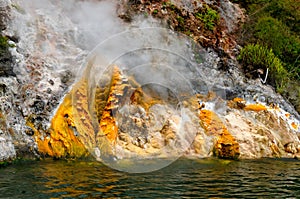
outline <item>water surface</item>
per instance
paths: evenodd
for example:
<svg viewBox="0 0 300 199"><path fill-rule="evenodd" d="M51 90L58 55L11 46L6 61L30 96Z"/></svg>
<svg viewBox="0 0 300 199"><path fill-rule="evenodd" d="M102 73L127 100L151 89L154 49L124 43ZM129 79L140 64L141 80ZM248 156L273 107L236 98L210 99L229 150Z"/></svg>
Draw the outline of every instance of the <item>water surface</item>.
<svg viewBox="0 0 300 199"><path fill-rule="evenodd" d="M113 170L98 162L86 161L47 160L30 162L24 162L3 168L0 168L0 198L84 198L206 198L210 197L225 198L255 198L259 197L264 198L296 198L300 197L300 161L292 160L275 160L268 159L245 161L228 161L211 159L201 160L180 159L169 166L161 170L149 173L137 174L126 173Z"/></svg>

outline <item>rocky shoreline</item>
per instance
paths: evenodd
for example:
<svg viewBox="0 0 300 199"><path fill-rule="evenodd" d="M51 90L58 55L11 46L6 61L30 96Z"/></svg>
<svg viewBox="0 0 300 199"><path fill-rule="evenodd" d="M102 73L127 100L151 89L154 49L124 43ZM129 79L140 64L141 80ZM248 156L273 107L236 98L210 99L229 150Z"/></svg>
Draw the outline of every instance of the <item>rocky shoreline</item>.
<svg viewBox="0 0 300 199"><path fill-rule="evenodd" d="M29 4L7 0L2 0L0 4L0 23L2 39L5 44L1 46L0 81L0 162L12 160L18 158L38 158L46 156L58 158L69 158L86 156L88 152L84 149L85 142L75 136L74 130L81 127L72 124L71 114L65 117L68 112L68 96L79 83L78 68L84 64L86 56L95 46L88 42L88 38L94 36L88 28L100 26L96 16L90 16L90 25L82 22L80 6L82 10L93 7L109 9L115 27L120 24L125 27L136 26L140 27L148 26L149 22L143 25L143 20L178 31L184 32L205 48L205 61L198 66L204 68L202 72L207 79L191 79L194 83L194 89L201 93L201 82L214 84L204 96L198 98L193 106L197 105L200 100L205 108L200 108L198 132L193 143L186 153L200 158L214 156L221 158L238 159L273 157L299 158L300 150L300 117L291 104L273 90L271 86L263 84L260 79L247 79L242 72L236 58L240 48L236 41L235 31L240 28L245 18L242 10L239 6L228 1L200 1L195 5L186 5L179 1L168 3L164 1L153 1L152 3L124 1L120 4L89 1L74 1L74 7L53 1L47 1L48 7L35 1ZM127 149L122 154L138 154L145 149L147 142L143 144L124 133L114 137L118 145ZM205 15L203 8L217 10L220 15L220 21L212 21L213 25L206 28L202 20ZM65 10L69 12L77 10L77 16L68 18L62 14ZM212 96L220 90L225 96L225 100ZM218 103L223 105L226 109L221 111L217 108ZM149 142L152 147L160 144ZM210 139L211 135L216 135L217 139ZM155 140L163 143L165 140ZM165 139L170 135L165 134ZM213 104L212 109L209 104Z"/></svg>

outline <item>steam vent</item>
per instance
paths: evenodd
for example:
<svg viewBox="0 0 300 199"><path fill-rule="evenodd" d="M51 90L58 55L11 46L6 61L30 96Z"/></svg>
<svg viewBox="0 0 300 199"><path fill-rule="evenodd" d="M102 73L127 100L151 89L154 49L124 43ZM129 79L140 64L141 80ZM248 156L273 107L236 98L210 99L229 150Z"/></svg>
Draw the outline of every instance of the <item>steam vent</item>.
<svg viewBox="0 0 300 199"><path fill-rule="evenodd" d="M23 4L19 6L7 3L12 21L3 32L4 51L11 54L11 68L5 69L0 80L0 95L1 99L0 126L1 134L0 139L1 159L8 160L28 154L34 157L71 158L90 157L114 167L142 171L145 166L144 161L148 161L148 171L163 167L182 156L197 158L214 157L224 159L253 159L267 157L300 158L300 117L296 109L267 83L267 70L260 69L258 74L247 71L242 71L237 55L239 51L237 43L231 34L238 26L235 20L242 20L242 10L236 5L226 1L218 3L221 9L225 9L220 19L225 20L224 27L216 23L216 27L204 27L201 18L204 12L212 11L209 6L197 7L197 15L182 5L180 10L168 3L160 3L162 9L151 10L154 15L150 24L144 23L137 25L122 21L127 12L125 7L118 7L120 14L113 26L121 28L114 32L108 32L101 41L98 37L105 30L84 32L86 26L99 27L79 21L86 13L81 13L81 6L96 3L77 1L78 13L66 4L55 5L49 2L52 11L46 11L49 6L39 8L42 4ZM163 21L166 12L176 20L169 24L174 28L163 28L155 16ZM115 11L115 4L106 2L108 7ZM193 25L188 37L186 29L189 25ZM100 1L98 7L102 9L106 8ZM69 12L68 18L60 14ZM4 22L8 23L10 18L3 18ZM248 72L253 75L252 79L247 77ZM140 10L139 6L129 8ZM180 16L173 16L175 10ZM98 18L90 22L98 23ZM270 68L269 79L273 75ZM187 17L186 23L180 23ZM237 14L232 16L233 10ZM49 13L55 14L54 18Z"/></svg>
<svg viewBox="0 0 300 199"><path fill-rule="evenodd" d="M151 198L264 198L300 198L300 0L72 0L0 0L0 198Z"/></svg>
<svg viewBox="0 0 300 199"><path fill-rule="evenodd" d="M170 99L169 104L152 88L142 88L137 84L132 86L129 79L122 74L117 66L114 65L109 83L95 89L95 97L92 103L87 103L88 96L86 80L82 79L74 85L73 89L67 95L54 116L51 124L50 137L41 139L37 135L37 140L40 152L53 157L79 157L87 155L86 150L99 147L99 150L120 157L150 157L158 154L162 156L175 155L185 142L190 143L185 154L202 157L207 157L213 155L222 158L234 159L241 158L255 158L259 153L261 157L278 157L295 155L299 150L300 144L292 141L297 140L295 132L299 131L299 125L289 120L289 114L285 113L277 107L271 107L257 103L247 104L245 100L236 98L224 102L230 111L222 120L209 106L216 100L220 100L213 92L205 96L192 96L184 102L190 105L189 113L194 116L189 126L180 127L180 114L173 113L172 104L177 99ZM126 93L130 93L128 111L135 112L124 120L117 112L124 104L123 100ZM163 111L161 118L165 123L153 127L154 123L160 122L151 117L158 111ZM171 147L173 151L161 151L166 147ZM181 131L187 131L186 137L182 138ZM96 114L94 121L90 109ZM76 98L76 102L72 104L72 96ZM245 136L245 131L252 131L249 135ZM258 123L252 123L255 119Z"/></svg>
<svg viewBox="0 0 300 199"><path fill-rule="evenodd" d="M35 137L39 152L44 155L58 158L67 157L83 157L92 155L97 159L115 168L120 169L120 165L114 163L121 162L121 166L131 165L126 160L170 159L172 161L182 155L203 158L213 156L224 159L249 159L261 157L299 157L300 149L299 135L300 129L298 120L274 104L268 105L258 100L235 97L231 98L227 96L226 85L222 84L222 79L215 78L213 74L214 69L206 62L207 54L200 47L190 50L190 44L186 49L175 52L167 48L180 49L175 46L168 46L163 43L156 42L157 38L153 38L150 47L142 48L138 45L149 45L148 41L154 31L162 35L171 35L168 30L149 29L144 32L134 31L125 33L116 37L97 47L91 54L83 72L59 106L52 119L47 137L36 130ZM139 35L140 40L128 48L137 50L119 49L116 45L129 41L125 40L132 34ZM181 48L189 41L184 36L168 36L170 41L174 40L182 42ZM197 62L193 54L196 49L201 55ZM112 49L118 49L109 53L105 50L108 46ZM171 162L159 162L161 167Z"/></svg>

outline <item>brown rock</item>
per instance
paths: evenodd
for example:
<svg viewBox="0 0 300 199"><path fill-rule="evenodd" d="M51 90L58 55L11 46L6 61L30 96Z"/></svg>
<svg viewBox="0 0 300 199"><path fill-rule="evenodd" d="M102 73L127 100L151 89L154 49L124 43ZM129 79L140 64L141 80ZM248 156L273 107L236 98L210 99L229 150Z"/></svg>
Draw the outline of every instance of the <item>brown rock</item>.
<svg viewBox="0 0 300 199"><path fill-rule="evenodd" d="M295 154L299 151L297 150L298 144L292 143L288 143L284 145L285 150L288 154L289 153Z"/></svg>

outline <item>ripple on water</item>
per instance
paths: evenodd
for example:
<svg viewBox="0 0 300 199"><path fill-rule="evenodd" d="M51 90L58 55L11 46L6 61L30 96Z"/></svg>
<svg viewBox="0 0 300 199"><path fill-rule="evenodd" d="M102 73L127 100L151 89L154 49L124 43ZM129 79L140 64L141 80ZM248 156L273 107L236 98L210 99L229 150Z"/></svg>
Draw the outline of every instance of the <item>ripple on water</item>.
<svg viewBox="0 0 300 199"><path fill-rule="evenodd" d="M300 161L272 160L266 159L254 161L226 161L210 159L204 160L196 160L180 159L173 164L161 170L149 173L135 174L125 173L113 170L105 166L98 162L86 161L58 161L48 160L36 162L25 162L0 169L0 198L114 198L118 197L131 198L205 198L209 197L226 198L235 198L242 197L253 198L265 196L276 198L298 197L300 194Z"/></svg>

